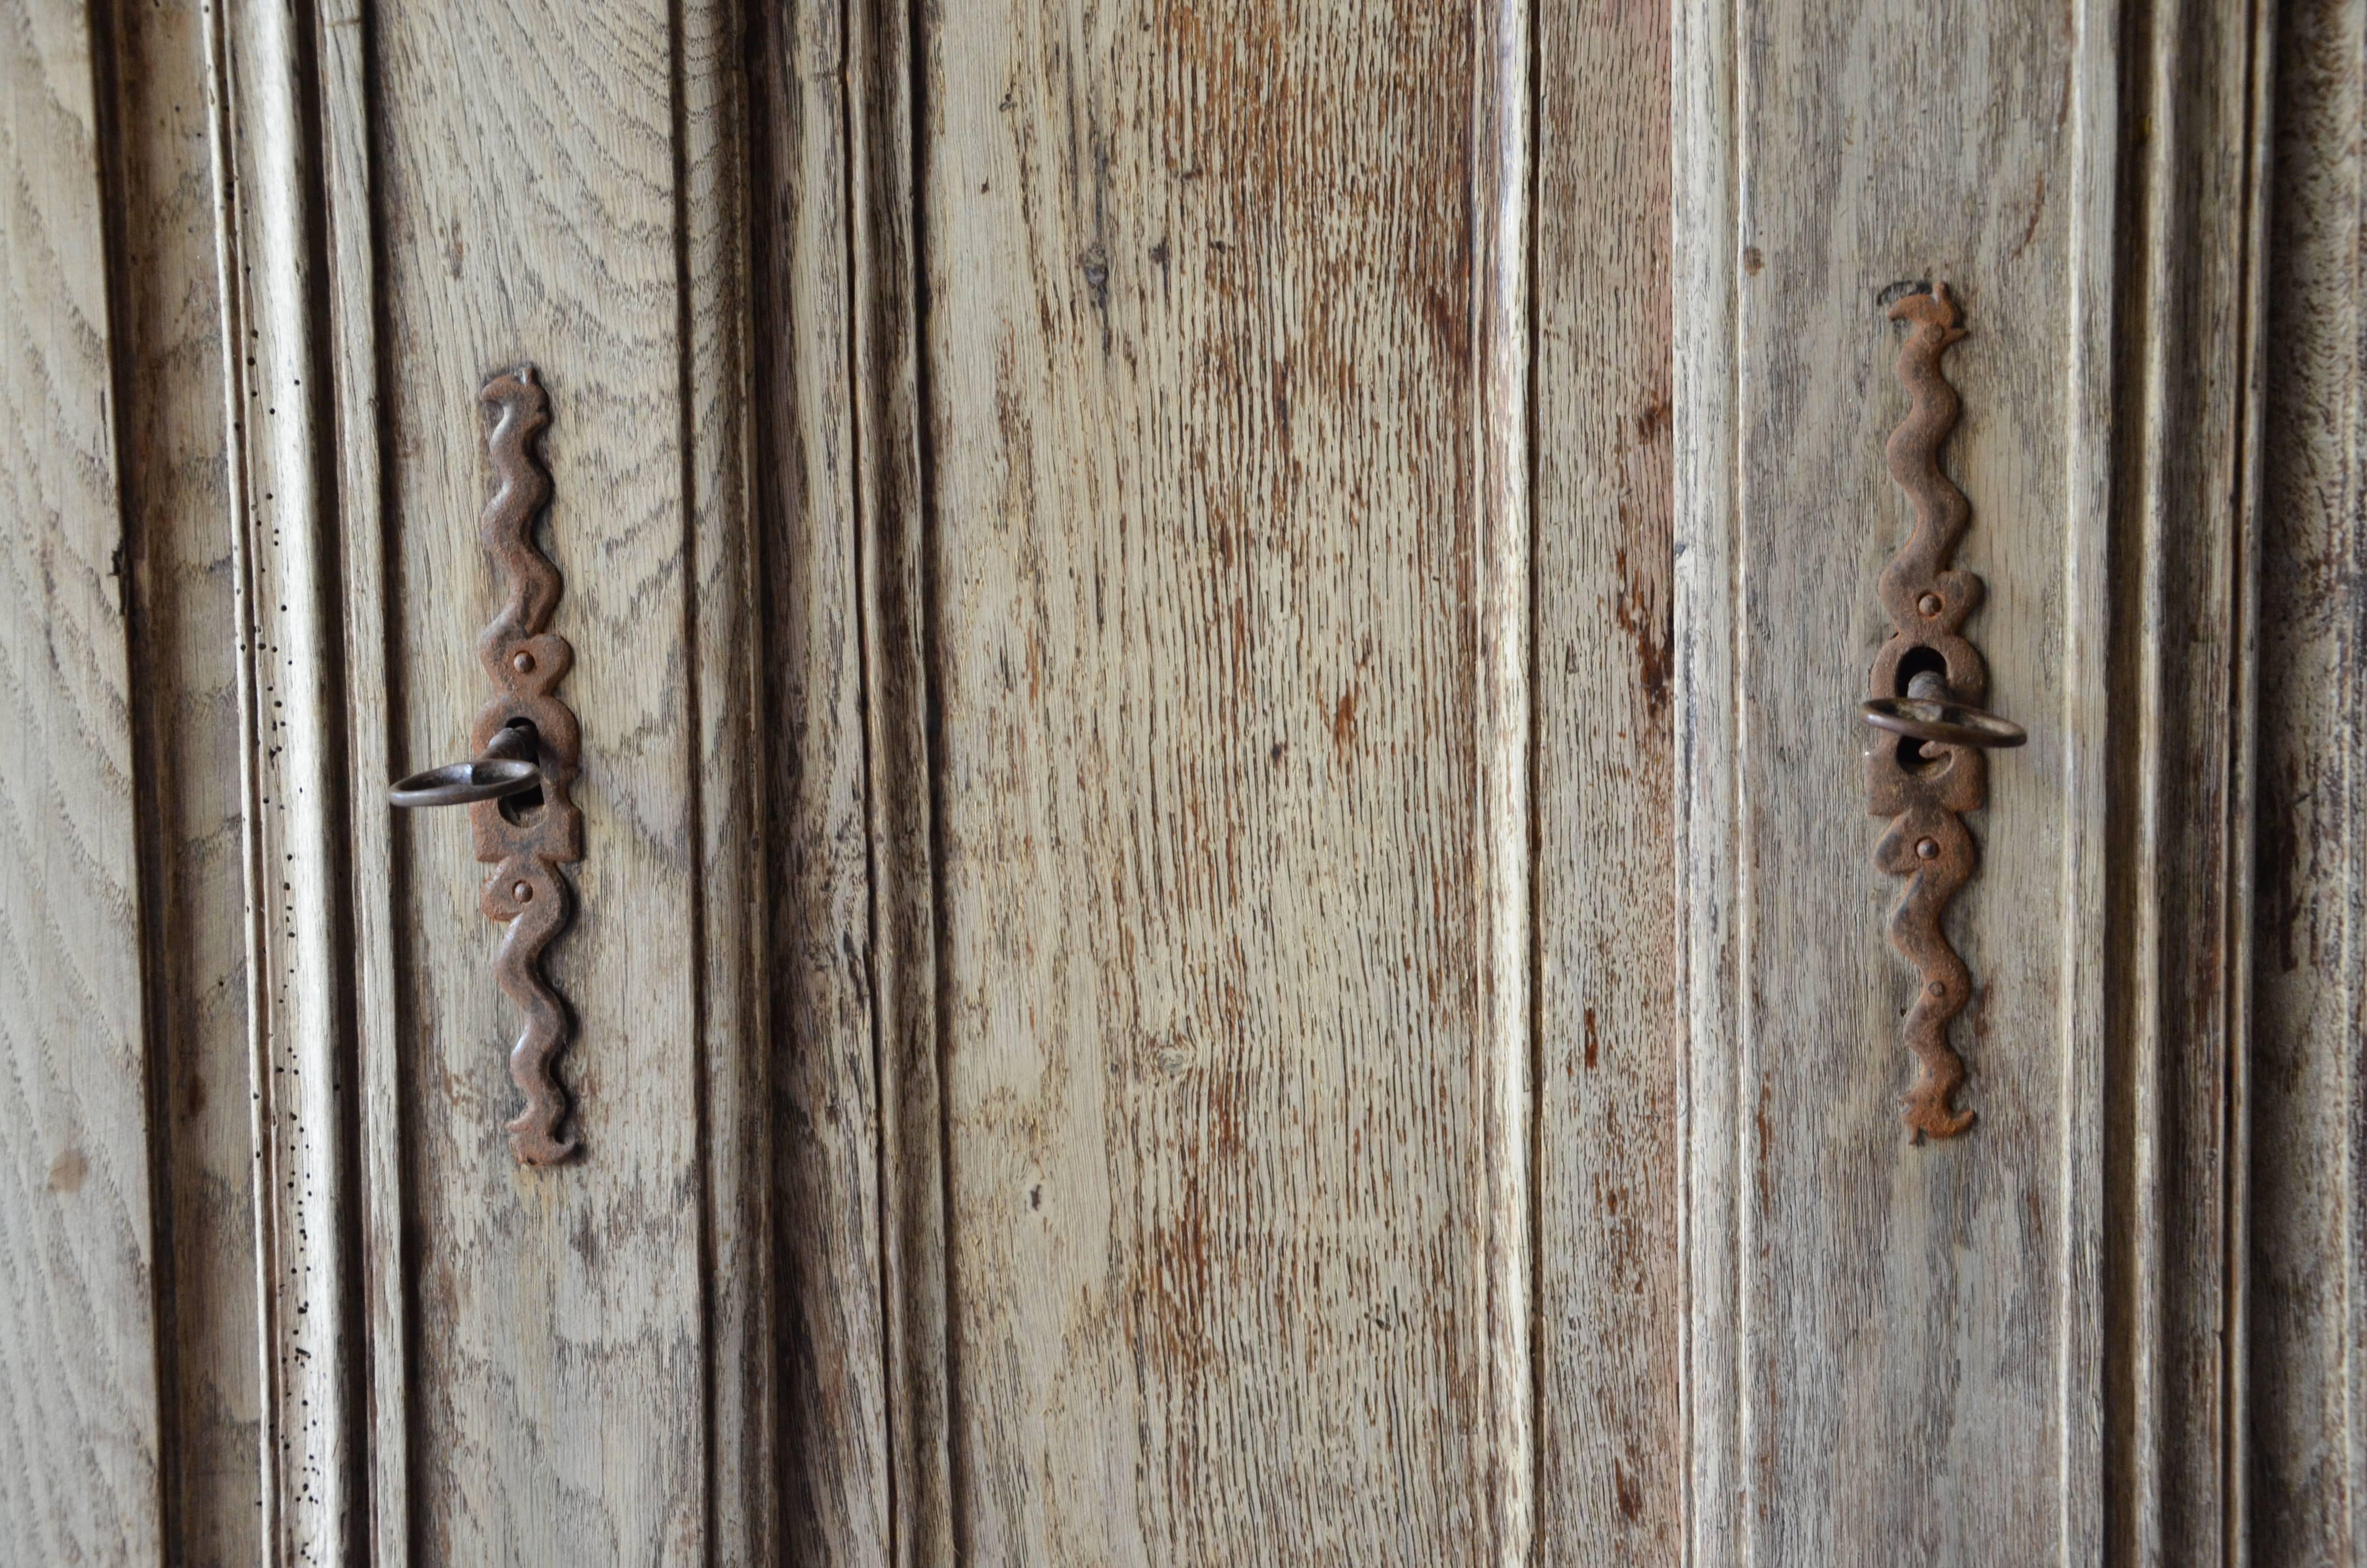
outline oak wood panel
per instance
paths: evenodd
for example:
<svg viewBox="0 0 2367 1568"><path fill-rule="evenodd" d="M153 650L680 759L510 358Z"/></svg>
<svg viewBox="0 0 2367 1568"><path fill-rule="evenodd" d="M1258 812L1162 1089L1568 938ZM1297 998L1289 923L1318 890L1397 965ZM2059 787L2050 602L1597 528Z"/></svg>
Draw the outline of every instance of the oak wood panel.
<svg viewBox="0 0 2367 1568"><path fill-rule="evenodd" d="M2367 432L2361 422L2367 371L2361 310L2367 310L2367 173L2358 131L2367 109L2367 7L2329 0L2281 7L2274 104L2276 128L2259 576L2259 801L2252 1038L2248 1436L2249 1560L2261 1568L2359 1560L2367 1488L2367 1392L2355 1370L2367 1338L2367 1228L2361 1228L2361 1040L2367 1036L2367 772L2362 772L2367 681L2360 629L2367 622Z"/></svg>
<svg viewBox="0 0 2367 1568"><path fill-rule="evenodd" d="M755 6L748 16L751 247L754 400L760 434L753 474L768 614L762 624L768 742L772 1013L775 1045L775 1329L781 1406L778 1493L785 1561L884 1566L891 1552L888 1346L882 1279L879 1083L871 981L872 916L855 426L848 384L853 345L845 31L840 6Z"/></svg>
<svg viewBox="0 0 2367 1568"><path fill-rule="evenodd" d="M1483 998L1482 726L1474 210L1478 81L1473 14L1416 4L1244 9L1019 3L924 12L918 83L932 676L953 1437L958 1546L978 1562L1464 1562L1487 1552L1502 1487L1526 1484L1501 1442L1489 1269L1502 1258L1487 1132L1507 1073Z"/></svg>
<svg viewBox="0 0 2367 1568"><path fill-rule="evenodd" d="M100 91L111 96L115 131L109 199L121 249L114 259L127 568L132 600L137 763L151 960L149 1018L159 1164L160 1366L163 1370L166 1561L203 1565L259 1561L263 1552L262 1376L259 1362L252 1062L247 985L245 818L239 694L243 662L238 645L211 117L208 111L209 27L198 4L129 4L97 8L112 39Z"/></svg>
<svg viewBox="0 0 2367 1568"><path fill-rule="evenodd" d="M1557 3L1537 9L1535 483L1538 1008L1536 1089L1540 1560L1552 1563L1673 1563L1682 1550L1683 1467L1678 1418L1679 1168L1673 767L1670 13L1664 8Z"/></svg>
<svg viewBox="0 0 2367 1568"><path fill-rule="evenodd" d="M6 540L0 551L0 1556L27 1562L163 1562L162 1469L140 894L125 573L98 119L90 26L76 7L9 5L0 23L0 478Z"/></svg>
<svg viewBox="0 0 2367 1568"><path fill-rule="evenodd" d="M489 974L497 933L477 911L478 867L459 813L425 813L397 825L396 948L402 991L406 1208L415 1260L409 1334L411 1553L420 1562L703 1561L712 1551L757 1553L746 1478L767 1466L763 1369L714 1363L709 1321L763 1340L747 1308L763 1274L714 1268L748 1239L718 1234L710 1200L745 1196L744 1147L714 1165L709 1116L749 1130L741 1057L760 1072L762 1026L744 1007L755 932L746 801L723 777L743 769L747 659L736 419L743 416L738 256L736 39L725 10L632 5L582 15L566 26L510 7L398 3L376 10L371 55L386 482L390 506L398 771L454 756L485 692L474 649L498 592L473 525L487 491L476 391L489 372L533 360L551 392L549 551L566 578L554 626L578 653L561 692L583 720L586 858L574 873L580 913L549 963L579 1023L561 1066L583 1152L557 1169L520 1168L502 1142L513 1096L503 1060L516 1021Z"/></svg>
<svg viewBox="0 0 2367 1568"><path fill-rule="evenodd" d="M1682 6L1678 28L1678 702L1688 1029L1688 1379L1693 1554L1702 1561L1990 1562L2089 1560L2099 1551L2096 1300L2101 817L2102 449L2112 249L2114 30L2104 8L1742 2ZM1895 1102L1908 1071L1897 1029L1915 981L1882 936L1898 886L1874 870L1854 707L1887 625L1872 586L1905 533L1906 506L1885 471L1882 442L1905 412L1884 294L1942 278L1965 301L1971 335L1947 360L1967 412L1942 457L1974 507L1959 559L1988 585L1968 632L1988 659L1991 705L2031 728L2031 746L1992 767L1990 804L1971 821L1982 868L1946 921L1975 977L1975 1002L1956 1026L1979 1122L1959 1140L1911 1146Z"/></svg>

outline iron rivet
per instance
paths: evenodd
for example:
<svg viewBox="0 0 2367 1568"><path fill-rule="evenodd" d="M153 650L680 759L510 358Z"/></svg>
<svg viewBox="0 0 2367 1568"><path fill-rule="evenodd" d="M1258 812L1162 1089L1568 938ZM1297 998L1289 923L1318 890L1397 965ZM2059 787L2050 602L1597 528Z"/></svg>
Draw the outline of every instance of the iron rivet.
<svg viewBox="0 0 2367 1568"><path fill-rule="evenodd" d="M1944 607L1942 601L1937 594L1926 593L1918 600L1918 607L1920 613L1927 617L1937 616Z"/></svg>
<svg viewBox="0 0 2367 1568"><path fill-rule="evenodd" d="M1931 982L1927 988L1930 994L1934 996L1944 996L1946 990L1944 983L1937 981Z"/></svg>
<svg viewBox="0 0 2367 1568"><path fill-rule="evenodd" d="M512 662L514 668L522 674L531 672L535 666L535 658L529 651L520 650L514 656Z"/></svg>
<svg viewBox="0 0 2367 1568"><path fill-rule="evenodd" d="M1926 836L1916 845L1916 852L1919 858L1927 860L1935 859L1940 855L1940 847L1935 839Z"/></svg>
<svg viewBox="0 0 2367 1568"><path fill-rule="evenodd" d="M528 881L519 881L514 886L512 892L515 900L521 903L529 903L533 895L533 887Z"/></svg>

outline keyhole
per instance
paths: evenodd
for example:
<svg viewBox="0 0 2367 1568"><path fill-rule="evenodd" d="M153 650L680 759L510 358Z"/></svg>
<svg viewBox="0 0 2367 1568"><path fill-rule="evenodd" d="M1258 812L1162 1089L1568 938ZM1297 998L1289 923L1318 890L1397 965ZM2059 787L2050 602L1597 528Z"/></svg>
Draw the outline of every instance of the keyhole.
<svg viewBox="0 0 2367 1568"><path fill-rule="evenodd" d="M538 783L516 794L502 798L496 804L504 820L515 825L526 825L531 824L546 801L542 786ZM539 756L538 741L531 721L521 719L513 722L507 728L523 732L531 740L537 740L537 756Z"/></svg>
<svg viewBox="0 0 2367 1568"><path fill-rule="evenodd" d="M1897 696L1902 698L1943 698L1947 695L1945 660L1938 651L1925 646L1911 649L1901 656L1896 672ZM1929 751L1921 739L1902 735L1897 742L1897 758L1902 768L1912 771L1930 768L1944 760L1945 751Z"/></svg>

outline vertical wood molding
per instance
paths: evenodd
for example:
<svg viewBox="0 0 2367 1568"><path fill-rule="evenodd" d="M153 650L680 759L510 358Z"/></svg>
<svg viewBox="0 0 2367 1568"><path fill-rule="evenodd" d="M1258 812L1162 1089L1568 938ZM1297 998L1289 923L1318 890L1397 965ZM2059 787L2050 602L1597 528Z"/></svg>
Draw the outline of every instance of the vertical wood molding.
<svg viewBox="0 0 2367 1568"><path fill-rule="evenodd" d="M2244 1255L2248 1287L2246 1510L2251 1562L2264 1568L2357 1561L2367 1536L2367 1095L2360 1043L2367 1035L2367 669L2361 630L2367 623L2367 167L2359 131L2367 109L2367 8L2345 0L2314 0L2281 7L2277 52L2259 523L2257 875L2252 910L2250 1220Z"/></svg>
<svg viewBox="0 0 2367 1568"><path fill-rule="evenodd" d="M274 1562L345 1559L357 1547L354 1370L359 1338L353 1290L355 1073L345 745L347 696L338 619L339 560L328 445L333 409L320 335L319 128L311 113L314 63L310 7L237 4L216 7L212 48L218 221L240 653L247 833L249 1007L253 1041L265 1426L266 1552Z"/></svg>
<svg viewBox="0 0 2367 1568"><path fill-rule="evenodd" d="M788 1560L882 1568L891 1560L890 1437L882 1242L881 1085L874 1012L865 669L852 369L854 295L845 17L837 0L801 0L794 6L755 6L749 16L753 397L758 433L753 493L766 614L760 622L766 709L773 1040L775 1331L780 1408L778 1481L783 1553Z"/></svg>
<svg viewBox="0 0 2367 1568"><path fill-rule="evenodd" d="M385 492L381 467L377 244L371 146L368 0L323 0L315 13L314 52L320 115L326 307L337 503L345 696L343 718L351 780L346 827L350 859L357 1166L361 1437L368 1511L358 1535L377 1568L401 1568L411 1561L409 1444L411 1394L403 1210L402 1014L398 1000L396 906L369 891L388 888L395 878L394 818L376 784L397 776L391 747L402 687L391 656Z"/></svg>
<svg viewBox="0 0 2367 1568"><path fill-rule="evenodd" d="M2107 979L2104 1535L2111 1562L2240 1560L2241 1361L2229 1349L2245 1342L2241 1256L2251 803L2252 597L2259 381L2260 243L2271 6L2231 6L2170 0L2123 10L2124 116L2136 116L2124 168L2119 237L2112 533L2113 631L2106 762L2111 799L2102 945L2117 970Z"/></svg>
<svg viewBox="0 0 2367 1568"><path fill-rule="evenodd" d="M948 1156L943 1094L935 733L934 566L920 365L923 298L917 247L919 140L927 131L918 97L938 79L939 62L921 56L905 0L855 0L846 7L853 392L871 878L869 968L878 1081L881 1231L892 1561L900 1568L955 1560L969 1547L960 1533L952 1404L957 1353L949 1321Z"/></svg>
<svg viewBox="0 0 2367 1568"><path fill-rule="evenodd" d="M166 1562L158 1348L157 1247L141 856L133 729L144 713L133 683L119 418L104 181L109 166L90 19L79 6L37 4L0 7L0 1556L27 1562Z"/></svg>
<svg viewBox="0 0 2367 1568"><path fill-rule="evenodd" d="M1478 431L1472 462L1477 593L1477 875L1481 1048L1488 1064L1484 1110L1488 1194L1484 1233L1491 1418L1490 1480L1494 1561L1509 1568L1530 1562L1534 1549L1536 1381L1530 1338L1536 1308L1532 1138L1535 1031L1532 876L1536 840L1531 798L1534 728L1531 690L1534 552L1530 523L1531 227L1532 20L1528 0L1490 0L1477 9L1472 108L1473 414Z"/></svg>
<svg viewBox="0 0 2367 1568"><path fill-rule="evenodd" d="M2106 903L2110 820L2110 649L2113 627L2111 528L2121 154L2121 0L2079 0L2074 15L2067 97L2071 122L2081 128L2069 162L2063 404L2061 571L2062 672L2057 693L2061 799L2056 1053L2060 1107L2053 1174L2060 1194L2053 1289L2053 1509L2056 1556L2065 1564L2097 1562L2104 1549L2105 1368L2103 1234L2106 1222L2105 1116L2109 964Z"/></svg>
<svg viewBox="0 0 2367 1568"><path fill-rule="evenodd" d="M1740 496L1736 406L1738 293L1741 275L1736 192L1738 0L1692 0L1673 7L1673 263L1674 594L1672 621L1677 770L1678 993L1687 1047L1678 1109L1684 1164L1679 1233L1684 1265L1681 1435L1686 1455L1685 1562L1693 1568L1756 1560L1738 1465L1750 1437L1738 1365L1750 1324L1742 1317L1737 1256L1750 1246L1739 1177L1747 1131L1741 1085L1751 1076L1749 994L1738 984L1741 881L1749 868L1738 853L1737 782L1742 759L1734 604L1739 585L1734 534Z"/></svg>
<svg viewBox="0 0 2367 1568"><path fill-rule="evenodd" d="M153 1157L157 1165L158 1354L164 1396L165 1557L169 1562L257 1562L263 1555L262 1377L258 1353L250 1024L246 979L244 810L236 592L230 569L232 535L209 83L210 21L196 0L123 3L93 6L93 25L112 34L98 94L115 126L108 202L119 247L111 256L127 583L131 601L135 777L142 844Z"/></svg>
<svg viewBox="0 0 2367 1568"><path fill-rule="evenodd" d="M702 970L697 1029L704 1085L700 1152L707 1213L700 1267L708 1294L705 1328L708 1441L708 1560L719 1565L764 1565L781 1558L774 1316L781 1278L771 1214L776 1144L770 1110L775 1054L764 971L770 952L761 639L761 577L751 474L753 384L750 263L750 125L742 6L735 0L703 0L677 11L674 125L683 325L681 400L685 455L687 671L697 715L691 736Z"/></svg>

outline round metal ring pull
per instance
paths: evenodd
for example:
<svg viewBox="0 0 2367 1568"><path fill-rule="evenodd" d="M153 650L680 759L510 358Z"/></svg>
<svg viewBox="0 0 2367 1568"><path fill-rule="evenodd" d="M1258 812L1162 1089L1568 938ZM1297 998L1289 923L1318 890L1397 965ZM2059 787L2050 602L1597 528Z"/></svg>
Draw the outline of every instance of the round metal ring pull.
<svg viewBox="0 0 2367 1568"><path fill-rule="evenodd" d="M1989 748L2008 748L2024 745L2028 735L2019 725L1982 710L1936 699L1911 697L1873 699L1861 703L1861 717L1876 728L1929 743Z"/></svg>
<svg viewBox="0 0 2367 1568"><path fill-rule="evenodd" d="M501 730L478 759L422 771L395 782L389 790L389 802L397 807L415 808L459 805L518 795L540 786L543 775L536 758L537 744L530 730L515 727Z"/></svg>

